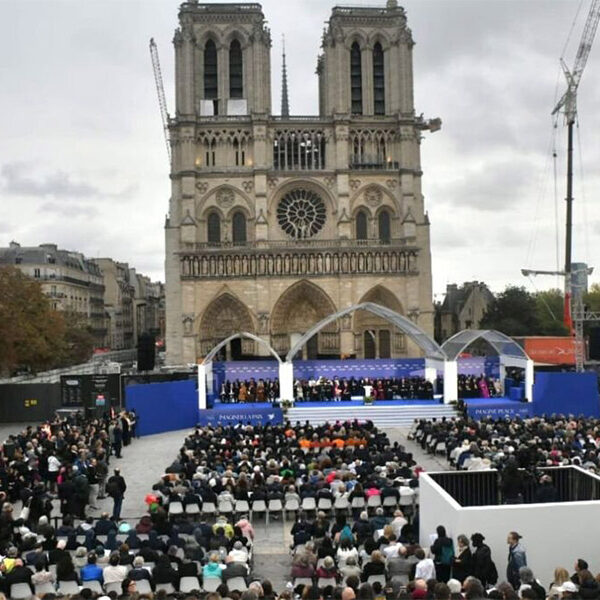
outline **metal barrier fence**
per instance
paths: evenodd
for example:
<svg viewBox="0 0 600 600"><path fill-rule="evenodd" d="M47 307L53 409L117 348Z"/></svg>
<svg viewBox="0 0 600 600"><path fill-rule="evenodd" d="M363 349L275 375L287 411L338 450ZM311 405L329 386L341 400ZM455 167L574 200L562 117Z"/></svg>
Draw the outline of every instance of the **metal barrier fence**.
<svg viewBox="0 0 600 600"><path fill-rule="evenodd" d="M495 470L485 471L456 471L430 474L431 478L458 502L462 507L485 506L495 506L503 503L501 488L501 473ZM535 502L535 496L539 485L538 478L547 473L552 478L552 482L558 493L558 502L567 502L600 500L600 477L577 467L567 466L565 467L546 467L537 469L534 473L528 473L522 470L525 482L523 500L525 504Z"/></svg>

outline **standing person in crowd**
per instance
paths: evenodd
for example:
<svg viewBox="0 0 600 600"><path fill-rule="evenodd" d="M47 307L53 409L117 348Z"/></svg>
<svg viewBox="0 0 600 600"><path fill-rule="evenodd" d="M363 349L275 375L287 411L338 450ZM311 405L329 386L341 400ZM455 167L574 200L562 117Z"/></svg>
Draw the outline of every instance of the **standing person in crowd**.
<svg viewBox="0 0 600 600"><path fill-rule="evenodd" d="M118 459L122 458L121 453L123 442L123 430L118 420L116 420L112 429L112 445L115 456Z"/></svg>
<svg viewBox="0 0 600 600"><path fill-rule="evenodd" d="M501 475L501 488L504 504L519 504L523 503L524 495L524 483L523 476L518 468L518 464L515 458L511 457L504 468Z"/></svg>
<svg viewBox="0 0 600 600"><path fill-rule="evenodd" d="M509 547L507 570L507 580L512 585L515 590L519 588L520 584L519 569L527 566L527 561L525 547L520 543L521 535L514 531L511 531L507 537L507 543Z"/></svg>
<svg viewBox="0 0 600 600"><path fill-rule="evenodd" d="M484 588L490 585L495 585L498 579L498 575L496 567L491 555L491 550L488 545L484 543L484 536L480 533L474 533L471 537L472 544L475 549L472 555L472 575L481 582Z"/></svg>
<svg viewBox="0 0 600 600"><path fill-rule="evenodd" d="M437 537L430 549L434 557L435 569L438 581L445 583L450 579L450 572L454 557L454 551L452 539L448 537L444 526L441 525L436 528Z"/></svg>
<svg viewBox="0 0 600 600"><path fill-rule="evenodd" d="M116 468L113 475L107 480L106 488L108 495L114 499L112 518L119 521L125 492L127 488L125 480L120 473L120 469Z"/></svg>
<svg viewBox="0 0 600 600"><path fill-rule="evenodd" d="M457 551L452 564L452 577L462 583L468 576L472 575L472 555L468 539L463 533L457 537Z"/></svg>

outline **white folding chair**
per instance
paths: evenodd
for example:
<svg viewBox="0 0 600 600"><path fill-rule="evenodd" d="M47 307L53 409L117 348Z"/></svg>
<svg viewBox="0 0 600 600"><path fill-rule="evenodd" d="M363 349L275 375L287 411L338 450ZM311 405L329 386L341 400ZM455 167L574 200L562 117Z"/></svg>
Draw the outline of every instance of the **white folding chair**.
<svg viewBox="0 0 600 600"><path fill-rule="evenodd" d="M150 583L147 579L143 579L139 580L136 580L136 591L140 594L152 594L152 589Z"/></svg>
<svg viewBox="0 0 600 600"><path fill-rule="evenodd" d="M53 583L47 582L46 583L42 583L35 585L35 595L39 597L49 593L55 594L56 590Z"/></svg>
<svg viewBox="0 0 600 600"><path fill-rule="evenodd" d="M334 577L330 578L318 578L317 585L320 590L323 590L328 587L335 588L336 584L336 579L337 578Z"/></svg>
<svg viewBox="0 0 600 600"><path fill-rule="evenodd" d="M79 587L76 581L58 581L58 590L59 594L66 595L73 595L79 593Z"/></svg>
<svg viewBox="0 0 600 600"><path fill-rule="evenodd" d="M364 497L354 497L351 502L351 507L354 509L360 509L364 508L366 503Z"/></svg>
<svg viewBox="0 0 600 600"><path fill-rule="evenodd" d="M227 588L231 591L236 591L243 592L248 589L245 579L242 577L233 577L226 581Z"/></svg>
<svg viewBox="0 0 600 600"><path fill-rule="evenodd" d="M335 499L334 504L334 509L336 510L343 511L347 511L350 505L349 501L347 496L339 496Z"/></svg>
<svg viewBox="0 0 600 600"><path fill-rule="evenodd" d="M89 589L99 595L104 595L104 591L102 587L102 586L98 580L90 580L88 581L82 582L82 589L85 588Z"/></svg>
<svg viewBox="0 0 600 600"><path fill-rule="evenodd" d="M385 589L386 581L386 576L384 575L372 575L368 577L367 581L371 586L375 583L380 583L383 589L384 587Z"/></svg>
<svg viewBox="0 0 600 600"><path fill-rule="evenodd" d="M209 592L215 592L221 584L221 577L205 577L203 583L203 587L204 591Z"/></svg>
<svg viewBox="0 0 600 600"><path fill-rule="evenodd" d="M162 590L164 590L167 595L173 594L175 593L175 589L172 583L157 583L156 586L156 592L158 592Z"/></svg>
<svg viewBox="0 0 600 600"><path fill-rule="evenodd" d="M252 506L250 512L250 519L252 522L253 514L256 513L262 513L267 514L267 509L266 502L263 500L255 500L252 504Z"/></svg>
<svg viewBox="0 0 600 600"><path fill-rule="evenodd" d="M216 506L214 503L210 502L204 502L202 506L202 514L205 515L214 515L217 511Z"/></svg>
<svg viewBox="0 0 600 600"><path fill-rule="evenodd" d="M180 515L184 513L184 510L182 502L178 501L173 501L169 503L169 508L168 512L169 516L175 516Z"/></svg>
<svg viewBox="0 0 600 600"><path fill-rule="evenodd" d="M250 507L248 501L244 500L236 500L235 507L235 512L238 514L242 513L246 514L250 512Z"/></svg>
<svg viewBox="0 0 600 600"><path fill-rule="evenodd" d="M233 505L231 501L225 498L221 499L218 499L218 512L221 514L229 514L233 512Z"/></svg>
<svg viewBox="0 0 600 600"><path fill-rule="evenodd" d="M122 587L121 583L117 582L113 582L109 583L105 583L104 586L104 590L107 595L112 591L116 592L118 596L122 595Z"/></svg>
<svg viewBox="0 0 600 600"><path fill-rule="evenodd" d="M201 590L201 586L198 577L190 576L186 576L181 578L180 582L179 591L182 593L189 593L195 590Z"/></svg>
<svg viewBox="0 0 600 600"><path fill-rule="evenodd" d="M11 600L24 600L32 597L32 591L28 583L15 583L10 586L10 596Z"/></svg>
<svg viewBox="0 0 600 600"><path fill-rule="evenodd" d="M295 512L299 510L300 506L298 500L294 498L291 498L285 501L283 515L285 521L287 511Z"/></svg>
<svg viewBox="0 0 600 600"><path fill-rule="evenodd" d="M319 510L326 511L330 511L332 507L333 504L331 499L327 498L319 498L317 504L318 511Z"/></svg>
<svg viewBox="0 0 600 600"><path fill-rule="evenodd" d="M379 495L372 495L368 497L367 503L367 507L370 508L377 508L381 506L381 496Z"/></svg>
<svg viewBox="0 0 600 600"><path fill-rule="evenodd" d="M279 499L268 500L268 512L267 514L269 518L271 513L282 513L285 517L283 509L283 504L281 500Z"/></svg>
<svg viewBox="0 0 600 600"><path fill-rule="evenodd" d="M188 515L196 515L200 514L200 508L198 504L196 503L190 503L192 504L187 504L185 507L185 513Z"/></svg>
<svg viewBox="0 0 600 600"><path fill-rule="evenodd" d="M385 496L387 497L383 498L382 506L387 508L392 507L396 507L398 502L395 496Z"/></svg>
<svg viewBox="0 0 600 600"><path fill-rule="evenodd" d="M300 578L296 578L293 580L293 584L294 588L295 588L300 585L307 586L312 586L313 583L311 578L307 578L299 577Z"/></svg>
<svg viewBox="0 0 600 600"><path fill-rule="evenodd" d="M301 505L303 510L306 511L312 511L316 510L317 506L316 503L316 499L313 497L305 497L302 501Z"/></svg>

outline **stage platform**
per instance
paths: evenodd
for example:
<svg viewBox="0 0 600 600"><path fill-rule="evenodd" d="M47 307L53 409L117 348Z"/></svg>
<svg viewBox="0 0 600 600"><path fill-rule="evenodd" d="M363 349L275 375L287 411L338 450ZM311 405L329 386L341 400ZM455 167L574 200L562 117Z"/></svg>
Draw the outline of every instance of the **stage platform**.
<svg viewBox="0 0 600 600"><path fill-rule="evenodd" d="M293 423L298 421L319 424L326 422L353 420L365 421L370 420L380 427L410 427L415 419L423 418L428 419L445 417L449 418L457 416L455 405L445 405L437 399L428 400L385 400L377 401L370 405L366 405L358 401L341 401L301 402L289 409L285 417ZM213 408L212 414L219 414L219 421L232 420L237 416L248 414L255 416L261 413L271 414L274 408L271 404L263 403L230 404L216 402Z"/></svg>

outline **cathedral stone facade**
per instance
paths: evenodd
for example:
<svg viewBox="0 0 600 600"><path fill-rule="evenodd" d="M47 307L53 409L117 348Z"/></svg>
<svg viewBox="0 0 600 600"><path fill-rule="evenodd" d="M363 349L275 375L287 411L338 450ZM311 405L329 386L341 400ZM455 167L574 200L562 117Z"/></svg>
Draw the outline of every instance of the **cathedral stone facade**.
<svg viewBox="0 0 600 600"><path fill-rule="evenodd" d="M166 227L167 360L170 364L193 363L205 356L216 343L241 330L260 336L282 356L307 328L336 311L367 300L396 310L433 334L433 319L429 223L421 191L420 142L423 130L435 130L439 124L416 115L413 104L412 38L403 9L392 0L380 8L334 7L324 34L316 68L319 80L319 116L289 116L285 84L280 117L271 113L270 36L260 4L202 4L192 1L182 4L174 40L176 56L176 113L170 124L172 155L172 193ZM358 311L326 327L309 341L302 353L306 358L361 358L415 356L417 351L401 332L368 312ZM248 339L231 341L224 354L227 358L247 358L266 354L262 345Z"/></svg>

